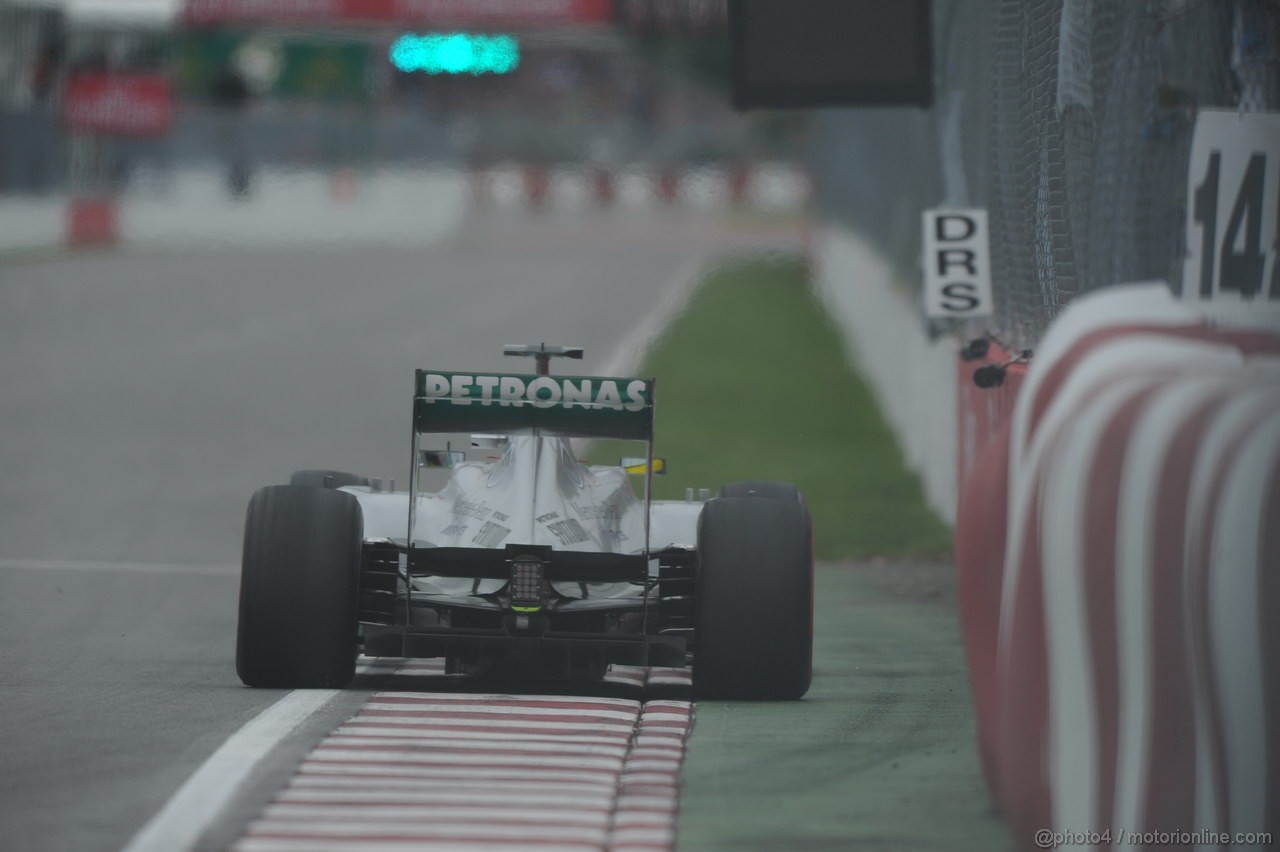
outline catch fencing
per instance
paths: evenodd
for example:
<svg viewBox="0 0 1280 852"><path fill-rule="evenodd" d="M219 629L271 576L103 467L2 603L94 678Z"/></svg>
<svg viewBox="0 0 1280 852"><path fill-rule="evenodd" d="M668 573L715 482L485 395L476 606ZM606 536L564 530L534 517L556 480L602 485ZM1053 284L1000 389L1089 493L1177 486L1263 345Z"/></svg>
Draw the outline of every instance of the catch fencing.
<svg viewBox="0 0 1280 852"><path fill-rule="evenodd" d="M1206 107L1275 111L1280 108L1280 4L1271 0L935 0L934 14L937 97L932 110L886 109L828 110L817 115L812 155L819 201L825 218L843 222L870 237L890 258L904 287L920 287L920 210L941 206L981 207L989 210L996 315L979 328L997 332L1011 348L1033 347L1050 321L1078 294L1124 281L1166 279L1178 291L1184 254L1187 167L1196 112Z"/></svg>

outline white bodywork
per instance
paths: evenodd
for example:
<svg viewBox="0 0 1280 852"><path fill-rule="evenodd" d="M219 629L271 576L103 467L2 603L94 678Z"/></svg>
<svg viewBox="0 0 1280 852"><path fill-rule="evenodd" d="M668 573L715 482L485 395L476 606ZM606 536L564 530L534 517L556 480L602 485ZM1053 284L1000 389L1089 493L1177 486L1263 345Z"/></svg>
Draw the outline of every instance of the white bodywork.
<svg viewBox="0 0 1280 852"><path fill-rule="evenodd" d="M465 547L501 549L510 544L548 545L558 550L642 555L646 552L644 503L634 492L630 476L619 467L586 465L578 461L567 438L515 435L498 461L466 461L453 468L447 485L438 492L419 494L412 537L415 547ZM408 534L409 493L378 493L364 487L350 486L342 489L357 497L364 513L364 539L405 539ZM651 503L648 552L657 552L670 546L695 547L701 502L655 501Z"/></svg>

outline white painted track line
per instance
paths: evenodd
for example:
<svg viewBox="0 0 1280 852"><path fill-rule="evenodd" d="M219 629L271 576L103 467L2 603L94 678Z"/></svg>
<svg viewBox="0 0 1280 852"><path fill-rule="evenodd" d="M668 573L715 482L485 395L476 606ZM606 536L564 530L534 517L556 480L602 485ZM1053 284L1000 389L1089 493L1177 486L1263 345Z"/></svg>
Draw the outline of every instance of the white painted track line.
<svg viewBox="0 0 1280 852"><path fill-rule="evenodd" d="M285 737L340 694L341 690L297 690L288 694L266 709L223 743L169 800L166 804L131 840L122 852L184 852L194 847L202 834L215 822L239 788L250 777L260 761Z"/></svg>
<svg viewBox="0 0 1280 852"><path fill-rule="evenodd" d="M0 558L0 571L18 570L41 571L59 571L105 573L115 572L187 575L204 575L238 577L241 566L234 564L176 563L147 563L108 561L62 560L13 558Z"/></svg>
<svg viewBox="0 0 1280 852"><path fill-rule="evenodd" d="M601 375L612 376L630 376L639 369L644 358L655 343L688 306L694 292L710 271L713 260L706 258L699 258L685 263L659 290L659 296L651 312L640 320L619 343L601 370Z"/></svg>
<svg viewBox="0 0 1280 852"><path fill-rule="evenodd" d="M374 841L354 841L346 838L328 839L308 838L303 840L278 838L248 838L240 841L235 848L239 852L455 852L463 847L468 852L511 852L512 847L510 839L481 840L470 838L462 847L456 839L381 839ZM601 852L600 842L565 842L537 844L538 852Z"/></svg>

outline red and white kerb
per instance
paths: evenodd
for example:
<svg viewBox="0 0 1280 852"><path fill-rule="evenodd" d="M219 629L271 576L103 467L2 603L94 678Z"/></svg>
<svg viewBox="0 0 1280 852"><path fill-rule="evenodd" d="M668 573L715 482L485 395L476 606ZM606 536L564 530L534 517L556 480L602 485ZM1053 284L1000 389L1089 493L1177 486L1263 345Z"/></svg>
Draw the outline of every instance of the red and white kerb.
<svg viewBox="0 0 1280 852"><path fill-rule="evenodd" d="M323 852L330 850L506 850L517 848L580 850L666 850L673 847L680 769L694 710L689 702L565 696L380 692L306 756L296 775L232 848L238 852ZM643 678L643 670L617 673L616 680Z"/></svg>

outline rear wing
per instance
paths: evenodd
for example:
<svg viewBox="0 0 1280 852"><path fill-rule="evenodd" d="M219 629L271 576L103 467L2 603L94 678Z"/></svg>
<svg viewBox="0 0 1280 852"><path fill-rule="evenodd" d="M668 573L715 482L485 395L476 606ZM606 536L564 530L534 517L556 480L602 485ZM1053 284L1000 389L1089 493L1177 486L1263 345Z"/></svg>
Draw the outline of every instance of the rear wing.
<svg viewBox="0 0 1280 852"><path fill-rule="evenodd" d="M602 438L653 441L654 380L616 377L444 372L417 370L415 376L414 421L415 433L466 432L504 432L537 430L569 437Z"/></svg>

